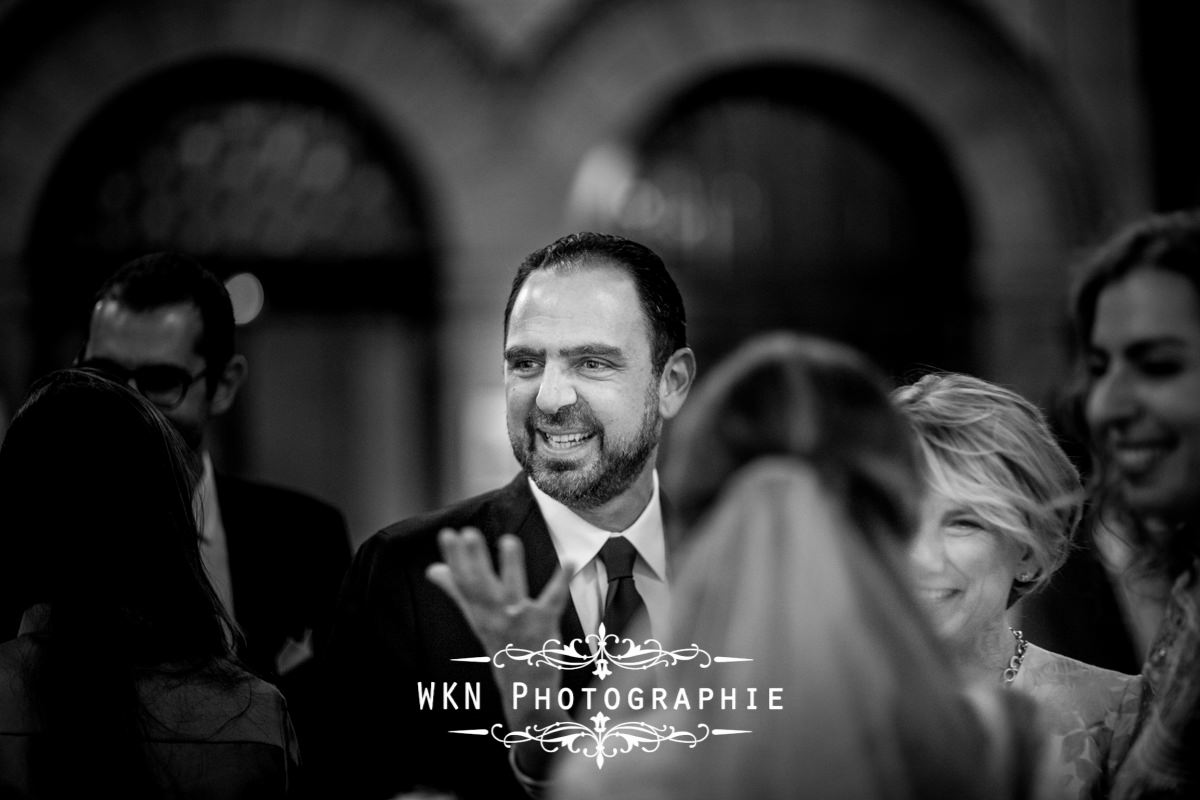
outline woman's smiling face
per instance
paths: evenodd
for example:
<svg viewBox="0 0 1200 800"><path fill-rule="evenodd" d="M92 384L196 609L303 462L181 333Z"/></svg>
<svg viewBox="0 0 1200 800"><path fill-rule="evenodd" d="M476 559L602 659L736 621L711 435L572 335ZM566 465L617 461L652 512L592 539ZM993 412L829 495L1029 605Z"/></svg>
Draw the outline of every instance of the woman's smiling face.
<svg viewBox="0 0 1200 800"><path fill-rule="evenodd" d="M1122 500L1135 513L1171 518L1194 513L1200 501L1200 300L1192 283L1182 275L1156 268L1140 267L1104 288L1098 296L1094 321L1088 340L1088 368L1091 381L1085 409L1090 430Z"/></svg>
<svg viewBox="0 0 1200 800"><path fill-rule="evenodd" d="M981 516L971 511L970 506L935 490L930 490L922 503L919 531L910 546L909 555L917 598L927 610L936 632L955 647L968 646L989 631L1006 625L1005 616L1009 595L1018 572L1026 568L1020 544L1006 534L989 529Z"/></svg>

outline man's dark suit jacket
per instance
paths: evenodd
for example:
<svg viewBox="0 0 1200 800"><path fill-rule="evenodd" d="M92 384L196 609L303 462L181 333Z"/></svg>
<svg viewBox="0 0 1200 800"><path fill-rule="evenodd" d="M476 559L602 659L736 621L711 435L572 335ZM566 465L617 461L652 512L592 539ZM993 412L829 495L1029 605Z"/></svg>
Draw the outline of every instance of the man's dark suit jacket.
<svg viewBox="0 0 1200 800"><path fill-rule="evenodd" d="M420 786L452 792L459 797L525 797L510 768L507 748L490 736L455 734L453 730L488 729L504 722L502 701L487 664L455 662L451 659L488 655L451 598L425 578L426 567L441 560L436 538L441 528L477 527L485 536L495 564L498 537L505 532L518 536L524 544L530 593L537 596L559 564L553 543L523 473L505 487L385 528L363 544L357 553L343 587L336 614L330 651L333 660L338 722L333 729L336 739L321 772L328 777L331 766L338 796L385 797ZM562 640L583 638L582 627L570 601L562 619ZM418 682L437 684L437 710L418 710ZM463 686L480 684L480 710L463 710ZM564 686L580 689L591 679L587 670L563 671ZM460 709L442 709L442 687L450 685Z"/></svg>
<svg viewBox="0 0 1200 800"><path fill-rule="evenodd" d="M216 488L226 540L235 615L248 643L241 655L247 666L269 681L276 683L284 694L304 748L305 724L312 713L317 682L312 663L304 663L281 677L276 671L276 658L290 638L298 642L312 629L319 639L327 633L340 585L350 560L350 543L343 515L332 506L296 491L216 474Z"/></svg>

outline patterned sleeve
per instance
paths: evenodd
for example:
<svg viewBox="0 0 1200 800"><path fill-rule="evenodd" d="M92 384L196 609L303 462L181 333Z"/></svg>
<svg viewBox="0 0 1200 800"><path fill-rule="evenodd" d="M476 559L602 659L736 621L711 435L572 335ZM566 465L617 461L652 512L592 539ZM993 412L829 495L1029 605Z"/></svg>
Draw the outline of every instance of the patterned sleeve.
<svg viewBox="0 0 1200 800"><path fill-rule="evenodd" d="M1195 797L1200 790L1200 763L1195 755L1200 751L1200 582L1196 566L1181 576L1174 586L1167 612L1143 672L1144 678L1155 691L1147 710L1144 723L1115 774L1111 796L1115 800L1127 798L1170 798Z"/></svg>
<svg viewBox="0 0 1200 800"><path fill-rule="evenodd" d="M1101 750L1105 755L1096 783L1092 788L1091 797L1108 797L1113 783L1121 765L1125 762L1149 713L1153 696L1148 683L1142 675L1125 683L1118 701L1109 708L1100 731L1107 741Z"/></svg>

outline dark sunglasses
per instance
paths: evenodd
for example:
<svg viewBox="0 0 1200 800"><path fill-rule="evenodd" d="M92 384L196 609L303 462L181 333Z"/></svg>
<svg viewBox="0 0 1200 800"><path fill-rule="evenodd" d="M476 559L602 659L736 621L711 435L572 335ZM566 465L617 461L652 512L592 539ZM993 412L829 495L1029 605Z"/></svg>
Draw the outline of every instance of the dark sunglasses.
<svg viewBox="0 0 1200 800"><path fill-rule="evenodd" d="M194 375L183 368L171 365L151 365L130 369L110 360L101 358L78 360L76 366L97 371L131 387L160 409L169 411L180 405L187 393L195 383L206 376L209 370L205 368Z"/></svg>

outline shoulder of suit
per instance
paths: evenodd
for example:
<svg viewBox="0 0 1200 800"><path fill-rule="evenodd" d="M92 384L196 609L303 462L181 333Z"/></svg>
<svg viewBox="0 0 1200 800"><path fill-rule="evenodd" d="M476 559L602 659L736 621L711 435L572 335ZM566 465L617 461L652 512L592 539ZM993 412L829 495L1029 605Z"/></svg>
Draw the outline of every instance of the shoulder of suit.
<svg viewBox="0 0 1200 800"><path fill-rule="evenodd" d="M489 539L505 531L496 530L497 525L513 522L515 517L528 513L535 504L524 475L520 474L507 485L440 508L404 519L386 527L372 537L375 547L403 547L434 539L442 528L460 528L468 526L479 528Z"/></svg>
<svg viewBox="0 0 1200 800"><path fill-rule="evenodd" d="M237 500L251 498L253 502L264 505L270 504L275 505L281 504L303 507L310 511L319 511L341 515L340 511L333 505L312 495L290 488L217 472L216 481L219 499L224 503L226 499Z"/></svg>

